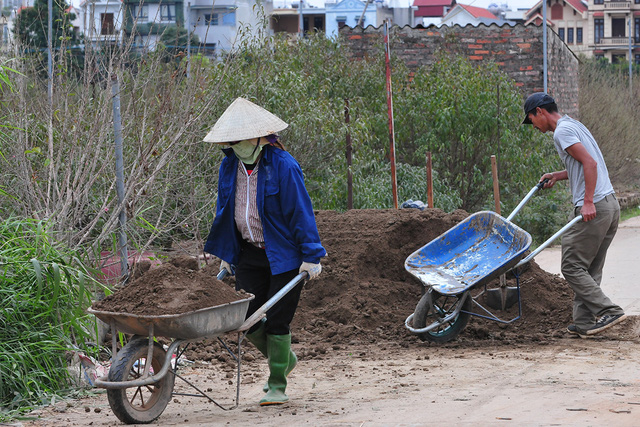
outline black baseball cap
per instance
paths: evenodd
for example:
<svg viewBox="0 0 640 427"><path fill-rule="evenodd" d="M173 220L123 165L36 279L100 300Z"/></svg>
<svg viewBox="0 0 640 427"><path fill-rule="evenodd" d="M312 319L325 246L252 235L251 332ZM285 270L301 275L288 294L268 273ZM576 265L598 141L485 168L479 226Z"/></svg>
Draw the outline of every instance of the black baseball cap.
<svg viewBox="0 0 640 427"><path fill-rule="evenodd" d="M525 102L524 107L525 117L522 124L532 124L528 117L529 113L539 107L550 104L554 104L555 100L545 92L538 92L529 96Z"/></svg>

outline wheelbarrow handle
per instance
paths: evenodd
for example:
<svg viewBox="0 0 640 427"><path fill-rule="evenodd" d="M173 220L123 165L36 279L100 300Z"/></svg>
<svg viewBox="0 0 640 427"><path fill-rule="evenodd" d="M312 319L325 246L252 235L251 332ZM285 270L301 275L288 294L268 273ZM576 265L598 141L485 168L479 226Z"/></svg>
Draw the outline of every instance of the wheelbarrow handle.
<svg viewBox="0 0 640 427"><path fill-rule="evenodd" d="M522 208L535 193L543 188L544 186L549 180L548 177L534 186L520 203L516 207L507 218L509 222Z"/></svg>
<svg viewBox="0 0 640 427"><path fill-rule="evenodd" d="M579 215L574 218L538 247L526 257L519 262L514 268L516 268L528 262L532 259L539 253L547 247L557 238L563 234L576 223L583 219L582 215Z"/></svg>
<svg viewBox="0 0 640 427"><path fill-rule="evenodd" d="M308 278L309 276L308 272L304 271L296 276L279 291L259 308L249 317L245 321L236 331L241 332L249 329L264 317L266 316L267 311L303 280Z"/></svg>

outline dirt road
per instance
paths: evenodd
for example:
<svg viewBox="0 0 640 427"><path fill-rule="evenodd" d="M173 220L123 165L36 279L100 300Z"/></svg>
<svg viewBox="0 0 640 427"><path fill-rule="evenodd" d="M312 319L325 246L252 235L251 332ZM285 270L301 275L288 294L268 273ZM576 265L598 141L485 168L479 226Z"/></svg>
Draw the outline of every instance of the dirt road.
<svg viewBox="0 0 640 427"><path fill-rule="evenodd" d="M281 407L258 407L266 367L263 363L249 362L243 366L240 407L226 412L201 398L175 397L156 424L165 426L244 425L384 426L391 425L497 425L553 425L638 426L640 417L640 364L637 341L608 341L567 338L545 346L488 346L481 348L445 348L420 344L410 348L386 347L365 347L340 350L327 354L325 358L302 361L291 375L288 393L292 401ZM27 426L110 426L119 424L108 405L106 396L102 394L86 399L60 403L37 413L42 419L24 424ZM236 386L228 384L232 371L199 364L185 368L186 376L225 406L231 405ZM178 390L189 391L180 384Z"/></svg>
<svg viewBox="0 0 640 427"><path fill-rule="evenodd" d="M640 259L640 217L635 217L622 222L607 254L607 258L603 272L602 287L606 294L617 304L623 307L627 314L640 315L640 292L638 276L638 263ZM545 270L552 273L560 274L560 267L561 251L560 247L552 247L546 249L536 256L536 262Z"/></svg>
<svg viewBox="0 0 640 427"><path fill-rule="evenodd" d="M155 425L170 426L247 425L379 426L412 425L483 425L640 426L640 317L636 316L591 340L570 337L564 330L571 318L568 285L560 278L533 265L522 276L523 318L507 326L474 317L455 342L439 345L424 343L405 329L402 322L414 308L419 295L415 281L402 270L405 257L464 217L464 213L388 211L352 211L346 214L326 212L317 215L321 236L329 254L321 277L307 284L293 326L294 348L301 360L291 376L287 391L292 401L281 407L258 407L268 367L257 351L247 346L243 364L240 406L227 412L203 399L176 395ZM219 356L220 348L201 342L191 359L202 361L186 366L183 373L225 407L232 406L236 388L233 364ZM27 426L119 426L104 393L79 400L63 401L34 413L39 419L23 423ZM628 279L611 282L625 285L635 297L634 282L638 274L637 260L618 267L630 272ZM637 256L637 237L621 256ZM177 380L177 391L189 391ZM614 265L616 257L608 257L608 268ZM616 269L611 273L620 278L622 270ZM626 235L622 226L617 239Z"/></svg>

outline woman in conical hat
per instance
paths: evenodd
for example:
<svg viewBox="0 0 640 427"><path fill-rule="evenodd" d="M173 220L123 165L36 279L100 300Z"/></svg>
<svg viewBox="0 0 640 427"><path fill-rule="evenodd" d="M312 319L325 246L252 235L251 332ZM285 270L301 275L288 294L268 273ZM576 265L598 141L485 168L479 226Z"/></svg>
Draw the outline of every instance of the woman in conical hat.
<svg viewBox="0 0 640 427"><path fill-rule="evenodd" d="M203 140L221 145L226 156L220 165L216 214L204 250L222 259L221 267L233 273L235 265L236 289L242 289L255 295L249 306L248 315L253 313L297 275L305 270L311 280L321 273L320 259L327 254L321 244L310 198L306 190L300 166L279 142L277 133L289 125L270 112L244 98L237 98L226 110ZM268 360L270 375L264 390L266 394L259 405L282 404L289 400L286 394L287 377L298 361L291 347L290 324L297 308L303 283L290 291L267 312L267 317L249 330L247 337Z"/></svg>

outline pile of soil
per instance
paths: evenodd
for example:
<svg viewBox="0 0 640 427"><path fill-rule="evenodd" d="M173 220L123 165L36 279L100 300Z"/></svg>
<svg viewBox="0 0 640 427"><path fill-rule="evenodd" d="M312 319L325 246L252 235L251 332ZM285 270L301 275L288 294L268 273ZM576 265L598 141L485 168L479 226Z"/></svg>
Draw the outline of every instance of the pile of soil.
<svg viewBox="0 0 640 427"><path fill-rule="evenodd" d="M318 351L311 347L310 354L327 351L326 344L340 346L364 343L396 343L404 346L415 345L421 341L404 327L405 319L414 311L422 293L422 283L404 269L404 261L412 253L447 231L469 215L466 211L458 210L448 214L440 210L395 209L391 210L353 210L342 214L331 211L316 212L316 218L321 240L328 253L322 262L323 272L319 277L306 283L292 327L294 338L302 342L319 343ZM522 317L509 325L473 316L456 341L446 345L479 345L483 343L545 342L564 336L564 330L571 321L572 292L564 279L541 269L534 261L520 275ZM501 319L510 320L518 316L517 304L505 312L495 312ZM507 280L508 286L516 286L516 279L511 275ZM497 280L490 286L498 286Z"/></svg>
<svg viewBox="0 0 640 427"><path fill-rule="evenodd" d="M188 257L179 257L147 271L139 277L117 290L112 294L91 305L94 310L152 316L188 313L203 308L217 306L244 299L248 296L244 291L237 292L227 284L217 279L212 269L198 270L198 264L197 259Z"/></svg>
<svg viewBox="0 0 640 427"><path fill-rule="evenodd" d="M522 315L519 319L507 324L473 316L456 340L445 344L424 343L404 327L405 319L414 311L422 293L422 284L404 269L404 261L412 253L447 231L469 215L461 209L448 214L438 209L394 209L390 210L353 210L342 213L331 211L316 211L316 219L321 240L329 255L322 260L323 271L319 277L306 283L292 326L292 341L300 345L297 350L303 358L321 357L332 350L363 344L377 344L383 349L387 346L474 346L522 343L546 344L566 335L563 331L571 321L571 291L564 278L545 272L533 261L520 276ZM206 277L215 289L221 289L215 278L219 268L219 260L210 261L200 272L194 268L167 266L153 268L132 283L140 289L150 289L158 294L167 288L171 305L189 310L207 306L198 279ZM193 360L208 360L227 357L214 339L192 344L187 357ZM518 316L518 305L509 310L495 312L501 319L510 320ZM229 291L234 284L232 277L224 280ZM509 286L516 286L516 279L511 275L507 280ZM144 306L150 306L153 298L144 297ZM95 306L103 309L108 299ZM197 263L196 256L191 261Z"/></svg>

